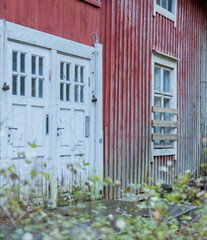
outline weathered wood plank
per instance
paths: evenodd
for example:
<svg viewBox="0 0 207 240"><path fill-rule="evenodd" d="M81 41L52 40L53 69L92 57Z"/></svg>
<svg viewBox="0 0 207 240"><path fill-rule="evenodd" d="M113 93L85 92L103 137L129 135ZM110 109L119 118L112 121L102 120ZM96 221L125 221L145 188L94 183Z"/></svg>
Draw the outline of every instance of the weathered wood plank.
<svg viewBox="0 0 207 240"><path fill-rule="evenodd" d="M177 128L178 126L178 122L176 121L166 121L162 120L164 121L160 120L152 120L152 125L153 127L157 126L166 127L172 127Z"/></svg>
<svg viewBox="0 0 207 240"><path fill-rule="evenodd" d="M152 134L152 139L153 141L158 140L171 140L175 141L178 140L178 134Z"/></svg>
<svg viewBox="0 0 207 240"><path fill-rule="evenodd" d="M175 109L163 108L155 106L152 106L152 111L155 112L167 113L176 114L177 116L178 113L178 109Z"/></svg>

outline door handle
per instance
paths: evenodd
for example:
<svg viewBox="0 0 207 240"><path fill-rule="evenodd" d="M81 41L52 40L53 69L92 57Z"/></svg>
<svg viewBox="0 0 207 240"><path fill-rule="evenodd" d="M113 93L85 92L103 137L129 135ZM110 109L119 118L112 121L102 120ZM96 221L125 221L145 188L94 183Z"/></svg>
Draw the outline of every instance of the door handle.
<svg viewBox="0 0 207 240"><path fill-rule="evenodd" d="M49 135L49 116L50 115L46 114L46 135Z"/></svg>
<svg viewBox="0 0 207 240"><path fill-rule="evenodd" d="M9 127L9 130L18 130L18 128L13 127Z"/></svg>
<svg viewBox="0 0 207 240"><path fill-rule="evenodd" d="M63 128L58 127L57 130L60 131L58 130L63 130L65 128L61 127Z"/></svg>

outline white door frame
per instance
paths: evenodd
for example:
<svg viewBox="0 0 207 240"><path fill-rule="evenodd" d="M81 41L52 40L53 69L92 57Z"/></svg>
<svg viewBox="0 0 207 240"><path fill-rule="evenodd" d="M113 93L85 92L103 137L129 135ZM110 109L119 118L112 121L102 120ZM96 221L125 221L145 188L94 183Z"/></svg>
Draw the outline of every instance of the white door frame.
<svg viewBox="0 0 207 240"><path fill-rule="evenodd" d="M8 76L6 71L7 67L7 45L8 41L13 41L31 45L43 48L50 50L50 64L51 68L49 72L51 83L51 96L54 96L50 99L51 105L55 107L55 102L57 98L56 83L56 77L57 67L55 60L56 60L57 52L65 53L74 56L87 59L91 61L93 66L92 75L93 92L91 92L91 100L93 95L95 95L97 99L96 103L91 103L91 112L94 113L96 125L91 123L91 134L94 138L93 149L94 166L93 167L99 177L103 179L103 149L102 104L102 45L97 43L96 43L94 47L89 46L39 31L16 24L0 20L0 63L0 86L3 86L4 82L7 82L7 78ZM4 134L7 134L7 129L3 129L0 125L0 152L1 157L0 164L0 169L6 161L8 151L6 141ZM1 90L0 99L0 123L5 119L4 113L7 105L7 91ZM51 184L53 186L57 186L56 179L57 181L55 169L56 161L54 158L51 165L51 177L52 175ZM50 125L52 129L57 122L57 114L54 114L58 109L52 109L53 114L51 117L51 121ZM54 206L56 206L57 191L56 187L52 187L52 201ZM55 144L51 142L51 153L53 156L57 156ZM54 130L52 134L57 134ZM51 138L55 136L51 136Z"/></svg>

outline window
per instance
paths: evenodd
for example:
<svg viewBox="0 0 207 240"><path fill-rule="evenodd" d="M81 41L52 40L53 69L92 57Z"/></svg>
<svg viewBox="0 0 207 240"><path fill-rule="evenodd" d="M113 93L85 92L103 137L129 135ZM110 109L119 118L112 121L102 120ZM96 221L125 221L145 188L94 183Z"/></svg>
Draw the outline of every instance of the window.
<svg viewBox="0 0 207 240"><path fill-rule="evenodd" d="M153 59L153 66L152 83L153 91L152 104L153 108L152 111L152 120L153 142L154 156L176 154L177 127L177 97L176 90L177 92L176 81L177 83L176 74L176 60L170 58L154 52Z"/></svg>
<svg viewBox="0 0 207 240"><path fill-rule="evenodd" d="M173 11L174 9L173 10L174 6L174 1L172 0L156 0L156 4L160 6L168 11L172 13L175 11Z"/></svg>
<svg viewBox="0 0 207 240"><path fill-rule="evenodd" d="M169 68L165 67L155 64L154 69L154 106L158 107L167 108L171 108L171 104L173 96L171 92L171 86L173 78L173 70ZM165 120L172 121L174 116L172 114L168 113L163 113L157 112L155 113L154 114L154 120ZM164 141L156 140L158 141L154 141L154 144L155 148L161 148L172 147L172 141ZM170 128L168 127L162 127L164 128L159 127L155 127L154 129L154 133L162 134L163 133L170 133L172 132Z"/></svg>
<svg viewBox="0 0 207 240"><path fill-rule="evenodd" d="M26 81L26 77L27 77L25 69L26 69L26 53L21 52L17 51L13 51L12 54L12 94L14 95L21 96L25 96L26 94L26 86L25 88Z"/></svg>
<svg viewBox="0 0 207 240"><path fill-rule="evenodd" d="M83 0L83 1L95 6L96 7L101 7L101 0Z"/></svg>
<svg viewBox="0 0 207 240"><path fill-rule="evenodd" d="M43 98L44 96L43 92L44 90L44 58L40 56L35 55L31 55L31 96L34 97L39 98Z"/></svg>
<svg viewBox="0 0 207 240"><path fill-rule="evenodd" d="M157 12L173 21L174 23L175 28L176 26L176 20L177 4L177 0L154 0L154 16L156 15L156 11Z"/></svg>
<svg viewBox="0 0 207 240"><path fill-rule="evenodd" d="M60 62L60 99L61 101L65 101L69 102L70 100L70 96L71 80L71 63L65 62Z"/></svg>
<svg viewBox="0 0 207 240"><path fill-rule="evenodd" d="M75 65L75 80L74 78L75 82L74 95L74 101L77 102L84 103L84 90L85 86L84 81L84 75L85 69L84 71L84 66Z"/></svg>
<svg viewBox="0 0 207 240"><path fill-rule="evenodd" d="M60 100L63 101L67 102L84 103L85 87L85 67L80 65L61 61L60 64Z"/></svg>
<svg viewBox="0 0 207 240"><path fill-rule="evenodd" d="M34 97L39 98L43 98L44 82L44 58L40 56L34 55L29 55L31 54L14 50L16 51L12 51L12 95L20 96L24 97L29 95L27 86L29 85L29 81L32 81L31 82L31 96ZM31 73L29 69L29 67L31 69ZM30 57L31 61L29 59Z"/></svg>

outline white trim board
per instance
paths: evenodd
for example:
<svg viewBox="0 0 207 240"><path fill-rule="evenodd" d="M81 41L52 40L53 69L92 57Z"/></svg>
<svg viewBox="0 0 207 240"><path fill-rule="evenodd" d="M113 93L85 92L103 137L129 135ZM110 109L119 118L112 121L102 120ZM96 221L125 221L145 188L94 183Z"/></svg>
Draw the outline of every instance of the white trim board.
<svg viewBox="0 0 207 240"><path fill-rule="evenodd" d="M95 48L93 47L82 44L66 39L50 34L46 33L26 27L16 24L9 22L5 22L4 24L4 20L0 20L0 35L3 36L5 31L8 39L13 41L17 41L49 49L57 50L71 55L80 57L88 59L91 59L92 54L95 50ZM5 26L6 27L6 31L4 30Z"/></svg>
<svg viewBox="0 0 207 240"><path fill-rule="evenodd" d="M168 149L155 149L153 150L154 156L166 156L175 155L175 149L170 149L172 148Z"/></svg>
<svg viewBox="0 0 207 240"><path fill-rule="evenodd" d="M154 55L155 54L156 54L160 56L161 57L163 57L169 59L171 61L180 61L180 59L178 58L165 53L163 53L159 51L153 49L152 51Z"/></svg>

